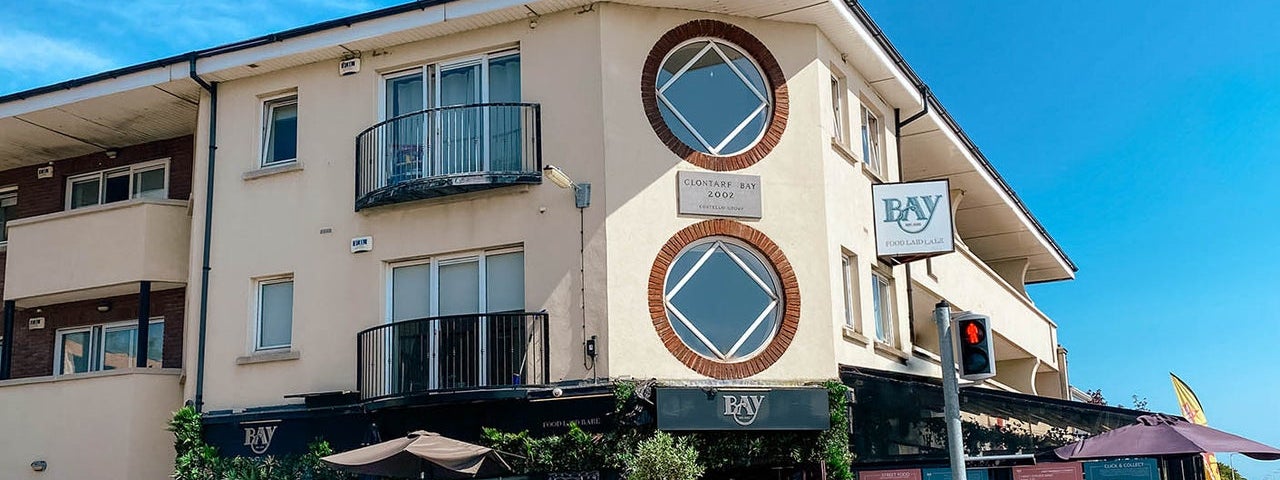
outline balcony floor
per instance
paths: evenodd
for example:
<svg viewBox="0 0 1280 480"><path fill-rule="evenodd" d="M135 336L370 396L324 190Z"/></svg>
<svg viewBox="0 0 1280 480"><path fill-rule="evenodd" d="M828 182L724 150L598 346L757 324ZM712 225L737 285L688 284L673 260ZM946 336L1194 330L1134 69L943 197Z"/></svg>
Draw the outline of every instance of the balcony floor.
<svg viewBox="0 0 1280 480"><path fill-rule="evenodd" d="M485 190L515 185L541 184L541 176L540 172L515 172L513 173L481 173L445 176L423 178L406 181L375 190L356 199L355 206L357 211L367 208Z"/></svg>

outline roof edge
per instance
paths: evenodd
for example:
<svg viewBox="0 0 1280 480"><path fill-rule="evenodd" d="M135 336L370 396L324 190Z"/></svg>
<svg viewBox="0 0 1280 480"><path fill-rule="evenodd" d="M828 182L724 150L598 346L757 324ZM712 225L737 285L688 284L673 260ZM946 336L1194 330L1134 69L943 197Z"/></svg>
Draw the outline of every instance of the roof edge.
<svg viewBox="0 0 1280 480"><path fill-rule="evenodd" d="M887 53L893 62L916 88L925 93L926 100L943 121L964 144L969 151L995 180L1006 194L1010 197L1021 212L1029 219L1040 235L1045 238L1058 256L1062 258L1073 273L1078 272L1078 268L1057 242L990 162L978 147L930 90L927 85L911 67L900 53L857 0L844 0L844 4L849 8L857 19L871 32L872 36L883 50Z"/></svg>
<svg viewBox="0 0 1280 480"><path fill-rule="evenodd" d="M459 0L418 0L412 2L316 23L235 42L192 51L111 70L0 96L0 104L29 99L42 95L75 88L148 70L167 67L180 63L248 49L339 27L348 27L354 24L416 10L424 10L430 7L455 2Z"/></svg>

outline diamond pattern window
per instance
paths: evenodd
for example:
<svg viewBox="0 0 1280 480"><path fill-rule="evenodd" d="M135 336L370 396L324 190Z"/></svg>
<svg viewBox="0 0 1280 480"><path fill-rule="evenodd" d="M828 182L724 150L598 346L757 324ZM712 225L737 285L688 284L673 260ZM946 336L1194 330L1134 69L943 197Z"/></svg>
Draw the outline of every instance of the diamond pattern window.
<svg viewBox="0 0 1280 480"><path fill-rule="evenodd" d="M767 346L778 330L782 312L780 283L772 267L761 259L765 256L731 238L711 237L687 246L676 258L667 273L664 290L664 299L668 320L683 343L696 353L717 361L730 362L752 357Z"/></svg>
<svg viewBox="0 0 1280 480"><path fill-rule="evenodd" d="M656 81L659 111L668 128L686 145L705 154L717 156L731 156L748 150L762 138L769 125L772 107L767 83L758 65L737 47L719 39L702 38L692 40L676 48L664 59Z"/></svg>

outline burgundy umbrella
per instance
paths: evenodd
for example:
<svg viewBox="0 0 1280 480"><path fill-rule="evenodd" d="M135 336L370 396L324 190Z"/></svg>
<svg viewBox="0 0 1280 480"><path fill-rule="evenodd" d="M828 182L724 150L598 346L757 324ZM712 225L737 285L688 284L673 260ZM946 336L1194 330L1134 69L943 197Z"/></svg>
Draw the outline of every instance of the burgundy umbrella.
<svg viewBox="0 0 1280 480"><path fill-rule="evenodd" d="M1258 460L1280 460L1280 449L1205 426L1194 424L1177 417L1161 414L1138 416L1138 423L1100 434L1072 444L1058 448L1053 452L1063 460L1101 458L1168 455L1225 452L1236 452Z"/></svg>

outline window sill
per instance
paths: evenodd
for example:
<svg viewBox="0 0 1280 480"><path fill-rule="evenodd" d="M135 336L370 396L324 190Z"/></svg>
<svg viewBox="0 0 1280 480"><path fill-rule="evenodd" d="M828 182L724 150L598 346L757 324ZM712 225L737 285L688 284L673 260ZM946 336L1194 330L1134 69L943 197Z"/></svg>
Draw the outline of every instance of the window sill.
<svg viewBox="0 0 1280 480"><path fill-rule="evenodd" d="M839 139L835 137L831 137L831 144L834 150L847 161L860 165L864 162L860 161L860 157L851 150L849 146Z"/></svg>
<svg viewBox="0 0 1280 480"><path fill-rule="evenodd" d="M256 352L246 356L236 357L236 365L244 365L283 361L299 360L301 356L300 350L282 349L280 350Z"/></svg>
<svg viewBox="0 0 1280 480"><path fill-rule="evenodd" d="M905 363L911 358L910 355L898 348L888 344L876 340L874 346L875 352L884 356L893 358L903 363Z"/></svg>
<svg viewBox="0 0 1280 480"><path fill-rule="evenodd" d="M247 181L289 172L302 171L303 167L300 162L295 161L283 164L264 167L242 173L242 179Z"/></svg>
<svg viewBox="0 0 1280 480"><path fill-rule="evenodd" d="M879 184L888 183L883 175L872 170L870 166L865 162L858 162L864 175L865 175L874 183Z"/></svg>
<svg viewBox="0 0 1280 480"><path fill-rule="evenodd" d="M871 340L855 330L847 326L842 326L842 335L845 340L848 341L865 345L870 344Z"/></svg>

